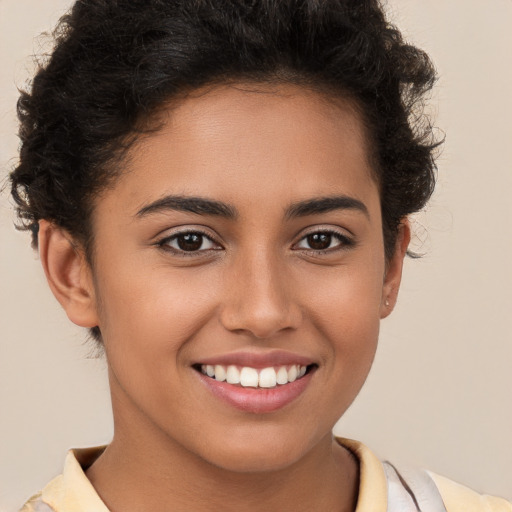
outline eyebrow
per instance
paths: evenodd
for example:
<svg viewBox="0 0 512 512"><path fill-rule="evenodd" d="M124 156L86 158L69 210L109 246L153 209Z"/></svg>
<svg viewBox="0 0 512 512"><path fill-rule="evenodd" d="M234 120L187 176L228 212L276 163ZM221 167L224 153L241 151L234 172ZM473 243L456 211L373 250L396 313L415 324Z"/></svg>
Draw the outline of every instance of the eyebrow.
<svg viewBox="0 0 512 512"><path fill-rule="evenodd" d="M206 198L200 197L172 195L168 195L153 202L145 206L138 211L136 217L142 217L170 210L189 212L199 215L216 216L232 220L237 218L239 214L235 207L223 202ZM290 219L325 213L337 210L354 210L359 211L369 218L369 213L367 208L363 202L353 197L342 195L314 198L294 203L287 208L285 212L285 218Z"/></svg>
<svg viewBox="0 0 512 512"><path fill-rule="evenodd" d="M235 219L238 215L237 209L223 202L199 197L183 196L169 195L155 201L139 210L136 215L138 217L143 217L150 214L159 213L168 210L172 210L188 212L200 215L216 216L228 219Z"/></svg>
<svg viewBox="0 0 512 512"><path fill-rule="evenodd" d="M321 197L294 203L286 210L286 217L290 219L300 217L325 213L337 210L354 210L359 211L369 218L369 211L363 202L353 197L342 195L335 196Z"/></svg>

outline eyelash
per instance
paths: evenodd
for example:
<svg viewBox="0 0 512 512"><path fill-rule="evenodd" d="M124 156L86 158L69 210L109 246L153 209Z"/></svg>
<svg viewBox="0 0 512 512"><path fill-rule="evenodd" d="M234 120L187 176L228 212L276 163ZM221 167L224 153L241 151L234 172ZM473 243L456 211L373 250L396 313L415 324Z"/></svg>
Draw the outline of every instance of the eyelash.
<svg viewBox="0 0 512 512"><path fill-rule="evenodd" d="M186 230L167 236L156 242L156 245L163 250L170 252L179 257L196 257L207 251L216 250L220 249L205 249L194 251L187 251L177 248L172 247L169 245L172 241L177 240L180 236L193 235L199 235L202 239L201 246L204 242L205 238L213 244L220 247L220 244L216 243L210 235L197 229L192 230Z"/></svg>
<svg viewBox="0 0 512 512"><path fill-rule="evenodd" d="M220 248L220 245L211 236L200 230L186 230L161 239L156 242L156 245L163 250L170 252L180 257L196 257L202 253L219 250L219 248L213 248L188 251L172 247L168 244L177 239L181 236L190 235L197 235L202 238L201 245L203 245L205 239ZM328 235L336 239L339 243L334 247L329 247L326 249L303 248L295 249L304 252L313 253L317 255L321 255L335 252L347 249L355 245L355 241L344 234L334 230L321 229L310 232L301 237L299 241L294 246L311 236L316 235Z"/></svg>
<svg viewBox="0 0 512 512"><path fill-rule="evenodd" d="M306 234L294 245L297 245L304 240L311 236L316 235L328 235L338 240L338 244L334 247L330 247L326 249L312 249L304 248L300 250L311 253L312 252L317 255L322 255L332 253L339 251L345 250L355 245L355 241L351 238L346 235L335 230L323 229L317 229Z"/></svg>

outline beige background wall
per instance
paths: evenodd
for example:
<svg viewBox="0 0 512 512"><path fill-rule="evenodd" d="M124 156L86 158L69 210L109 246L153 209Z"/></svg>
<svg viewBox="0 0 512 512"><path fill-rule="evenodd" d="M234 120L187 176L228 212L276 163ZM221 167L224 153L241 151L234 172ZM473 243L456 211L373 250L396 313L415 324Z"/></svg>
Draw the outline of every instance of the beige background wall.
<svg viewBox="0 0 512 512"><path fill-rule="evenodd" d="M422 260L407 262L401 298L395 314L383 323L381 342L373 372L357 402L337 426L337 433L365 441L382 457L422 465L480 490L512 498L512 149L512 2L508 0L389 0L390 14L411 40L430 51L442 76L433 102L438 122L448 137L439 165L439 189L427 211L417 218L417 232L422 236L427 228L426 255ZM67 447L108 442L112 431L104 362L87 358L91 349L83 344L84 334L68 322L47 289L38 260L29 247L28 235L14 232L9 199L2 194L0 208L0 511L12 510L59 471ZM23 86L32 64L27 56L40 50L34 35L51 27L70 2L66 0L0 0L0 162L2 176L15 159L17 145L14 106L17 96L16 85Z"/></svg>

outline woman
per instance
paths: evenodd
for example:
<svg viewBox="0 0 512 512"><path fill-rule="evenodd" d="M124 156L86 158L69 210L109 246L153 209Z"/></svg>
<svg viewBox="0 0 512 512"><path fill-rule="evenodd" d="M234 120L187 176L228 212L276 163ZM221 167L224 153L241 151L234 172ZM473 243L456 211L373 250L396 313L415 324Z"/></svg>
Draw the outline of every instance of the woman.
<svg viewBox="0 0 512 512"><path fill-rule="evenodd" d="M434 71L425 53L403 43L398 31L387 24L377 2L233 2L79 1L61 24L54 54L19 102L22 144L19 165L12 175L13 192L24 227L32 232L51 289L73 323L87 328L106 352L116 432L109 447L69 454L64 473L27 504L25 510L210 510L214 508L261 510L277 507L286 510L429 510L469 510L481 503L493 510L511 510L504 500L484 498L439 477L401 472L381 463L362 444L332 438L332 427L361 389L375 354L380 319L389 315L395 303L411 231L406 217L424 206L433 189L435 139L414 120L423 95L434 84Z"/></svg>

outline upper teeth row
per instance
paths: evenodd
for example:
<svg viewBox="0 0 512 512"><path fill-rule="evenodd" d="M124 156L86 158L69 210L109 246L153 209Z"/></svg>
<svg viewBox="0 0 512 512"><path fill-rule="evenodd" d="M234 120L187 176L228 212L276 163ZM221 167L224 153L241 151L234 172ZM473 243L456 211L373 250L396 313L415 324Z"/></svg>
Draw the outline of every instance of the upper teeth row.
<svg viewBox="0 0 512 512"><path fill-rule="evenodd" d="M264 368L260 370L250 367L238 367L234 365L225 366L221 365L202 365L201 368L202 373L211 377L218 381L225 381L230 384L239 384L244 387L254 387L271 388L276 386L277 384L282 385L292 382L306 374L307 367L301 365L281 366L276 368L272 367Z"/></svg>

